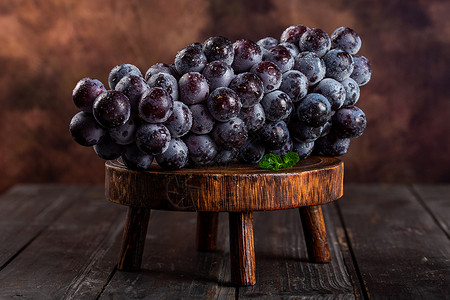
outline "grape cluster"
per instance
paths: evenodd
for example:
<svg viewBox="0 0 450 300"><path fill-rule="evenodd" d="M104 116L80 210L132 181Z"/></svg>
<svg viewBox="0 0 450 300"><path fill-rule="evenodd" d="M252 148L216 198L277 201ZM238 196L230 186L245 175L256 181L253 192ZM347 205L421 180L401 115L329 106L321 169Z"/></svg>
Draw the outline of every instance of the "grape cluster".
<svg viewBox="0 0 450 300"><path fill-rule="evenodd" d="M366 127L366 118L364 112L354 105L359 101L360 88L371 79L371 65L368 59L357 54L361 46L361 39L351 28L339 27L330 36L322 30L301 25L294 25L287 28L278 40L269 36L256 42L244 39L233 42L222 36L212 37L201 43L190 44L176 54L173 64L157 63L149 68L144 76L136 66L129 64L118 65L111 70L108 80L109 90L97 79L84 78L78 82L72 93L73 102L80 110L70 122L70 132L75 141L84 146L92 146L99 157L106 160L121 158L129 169L146 170L154 160L164 169L178 169L188 166L206 166L214 164L226 164L236 161L247 163L258 163L267 152L282 156L289 152L297 152L301 160L312 154L331 156L338 156L347 152L351 139L360 136Z"/></svg>

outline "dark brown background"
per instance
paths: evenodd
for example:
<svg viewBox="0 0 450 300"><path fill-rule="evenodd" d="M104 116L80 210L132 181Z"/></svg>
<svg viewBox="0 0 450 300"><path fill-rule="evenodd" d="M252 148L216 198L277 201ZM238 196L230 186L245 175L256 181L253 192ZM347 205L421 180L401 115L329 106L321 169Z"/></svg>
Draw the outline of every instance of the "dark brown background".
<svg viewBox="0 0 450 300"><path fill-rule="evenodd" d="M324 29L330 34L338 26L348 26L356 30L362 38L363 44L360 53L372 60L373 76L370 83L363 87L359 107L365 111L368 119L368 127L364 135L352 142L349 153L344 156L347 182L450 182L450 86L450 2L434 0L372 1L269 1L207 0L171 1L101 1L1 1L0 8L0 102L0 166L1 172L0 191L18 182L58 182L101 183L104 179L103 161L97 157L91 148L85 148L74 143L68 133L69 120L77 111L71 100L71 92L77 81L83 77L99 78L106 86L109 70L119 63L133 63L145 72L148 67L159 61L170 63L178 50L187 44L197 41L201 42L213 35L222 35L231 39L246 38L257 40L266 36L279 37L284 28L295 23Z"/></svg>

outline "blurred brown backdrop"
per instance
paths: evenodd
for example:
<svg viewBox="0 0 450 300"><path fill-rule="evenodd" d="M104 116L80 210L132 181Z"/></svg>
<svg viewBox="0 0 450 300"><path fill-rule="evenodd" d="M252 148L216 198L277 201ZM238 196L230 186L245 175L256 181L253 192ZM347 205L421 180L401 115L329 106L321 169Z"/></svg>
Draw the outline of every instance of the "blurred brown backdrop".
<svg viewBox="0 0 450 300"><path fill-rule="evenodd" d="M0 166L1 172L0 191L18 182L57 182L102 183L104 179L103 162L91 149L74 144L68 132L69 121L77 111L71 100L71 92L77 81L83 77L99 78L106 86L109 70L119 63L133 63L145 72L148 67L157 62L171 63L177 51L189 43L206 40L211 35L222 35L231 39L248 38L255 41L266 36L279 37L284 28L295 23L325 29L330 35L336 27L348 26L356 30L363 39L361 54L372 60L373 74L371 82L362 88L362 93L358 106L365 111L368 119L368 127L364 135L352 142L349 153L343 156L346 166L345 182L450 182L450 176L450 29L450 2L437 0L359 1L328 0L324 1L254 0L250 1L226 0L96 1L18 0L0 2L0 102Z"/></svg>

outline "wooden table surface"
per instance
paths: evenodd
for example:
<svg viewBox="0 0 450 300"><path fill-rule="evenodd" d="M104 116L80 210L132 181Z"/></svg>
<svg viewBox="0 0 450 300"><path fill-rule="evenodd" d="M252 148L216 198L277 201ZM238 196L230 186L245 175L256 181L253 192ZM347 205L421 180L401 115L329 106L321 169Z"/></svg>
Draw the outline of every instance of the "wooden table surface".
<svg viewBox="0 0 450 300"><path fill-rule="evenodd" d="M298 209L254 213L254 225L257 285L235 289L230 282L228 227L226 213L220 213L218 248L215 252L196 252L195 247L196 213L152 211L143 258L143 271L136 273L116 271L126 211L126 207L105 201L103 186L39 185L16 185L0 197L0 298L63 299L320 299L386 298L397 299L450 299L450 185L344 185L344 198L323 207L332 257L331 264L315 264L308 261Z"/></svg>

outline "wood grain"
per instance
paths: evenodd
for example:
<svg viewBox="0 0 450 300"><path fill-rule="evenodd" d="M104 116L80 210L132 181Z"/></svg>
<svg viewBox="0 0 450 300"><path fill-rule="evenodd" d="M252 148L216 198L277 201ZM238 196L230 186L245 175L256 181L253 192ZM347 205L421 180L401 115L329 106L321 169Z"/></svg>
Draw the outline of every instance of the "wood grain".
<svg viewBox="0 0 450 300"><path fill-rule="evenodd" d="M214 212L197 212L196 242L196 246L197 250L202 251L211 251L216 249L217 239L218 224L219 214Z"/></svg>
<svg viewBox="0 0 450 300"><path fill-rule="evenodd" d="M331 261L331 257L327 238L327 234L324 220L321 207L319 206L309 206L305 207L300 207L299 210L302 222L305 239L309 257L313 261L319 263L327 263Z"/></svg>

